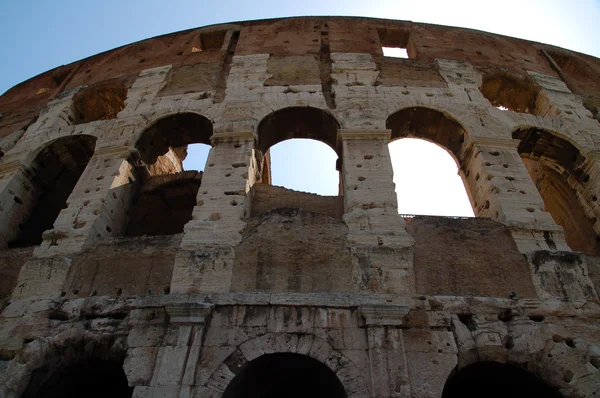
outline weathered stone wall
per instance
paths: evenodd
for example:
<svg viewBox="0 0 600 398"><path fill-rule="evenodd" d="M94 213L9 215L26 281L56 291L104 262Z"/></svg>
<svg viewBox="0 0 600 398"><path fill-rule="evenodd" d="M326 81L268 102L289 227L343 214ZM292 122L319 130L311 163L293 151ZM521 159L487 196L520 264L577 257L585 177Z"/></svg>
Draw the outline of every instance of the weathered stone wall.
<svg viewBox="0 0 600 398"><path fill-rule="evenodd" d="M596 255L600 232L599 82L600 60L547 45L475 31L401 21L337 17L308 17L221 24L144 40L46 72L12 88L0 100L0 397L66 394L68 389L100 379L116 389L105 394L126 397L235 397L240 378L272 354L285 354L291 368L298 355L343 387L342 397L449 397L448 381L494 362L525 376L519 381L498 371L503 389L530 379L565 397L591 397L600 394L599 261ZM399 216L388 143L405 136L425 139L443 146L455 159L477 219ZM338 155L340 186L338 197L320 197L270 186L269 147L290 138L312 138L328 144ZM201 181L196 171L181 171L187 144L212 145ZM26 248L12 248L16 237L32 223L41 229ZM73 188L49 171L82 171ZM383 57L382 46L406 48L411 59ZM49 229L36 214L50 215L38 203L51 203L58 213ZM302 372L292 378L305 386ZM509 397L524 392L501 390Z"/></svg>
<svg viewBox="0 0 600 398"><path fill-rule="evenodd" d="M259 216L267 212L280 208L298 208L307 211L323 214L333 218L341 219L343 215L343 203L341 197L331 196L321 196L313 194L295 191L280 187L264 184L256 184L254 188L252 202L251 216Z"/></svg>

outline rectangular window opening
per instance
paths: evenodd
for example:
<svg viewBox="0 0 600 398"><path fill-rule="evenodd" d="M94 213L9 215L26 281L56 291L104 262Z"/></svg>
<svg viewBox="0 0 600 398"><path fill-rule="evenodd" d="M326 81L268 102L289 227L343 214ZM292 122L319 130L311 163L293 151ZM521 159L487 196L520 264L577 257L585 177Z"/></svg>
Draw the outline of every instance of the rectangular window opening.
<svg viewBox="0 0 600 398"><path fill-rule="evenodd" d="M402 58L407 59L409 58L408 53L406 48L394 47L384 47L386 46L382 47L383 53L383 55L387 57Z"/></svg>
<svg viewBox="0 0 600 398"><path fill-rule="evenodd" d="M200 33L193 46L191 51L192 53L204 51L215 50L220 50L223 45L226 33L226 31L216 31L214 32Z"/></svg>
<svg viewBox="0 0 600 398"><path fill-rule="evenodd" d="M380 42L384 57L388 57L409 59L409 38L410 34L407 29L388 29L380 28L378 31Z"/></svg>

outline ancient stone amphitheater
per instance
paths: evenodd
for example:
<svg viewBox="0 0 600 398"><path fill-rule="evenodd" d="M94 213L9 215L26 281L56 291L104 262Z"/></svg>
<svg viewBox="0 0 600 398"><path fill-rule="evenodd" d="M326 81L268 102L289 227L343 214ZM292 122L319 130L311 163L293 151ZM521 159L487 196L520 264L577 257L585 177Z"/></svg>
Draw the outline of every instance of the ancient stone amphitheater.
<svg viewBox="0 0 600 398"><path fill-rule="evenodd" d="M0 98L0 397L7 397L363 397L600 397L600 122L600 59L560 48L477 31L401 21L338 17L305 17L224 24L175 33L131 44L43 73L12 88ZM456 161L477 218L405 217L398 214L388 143L404 137L422 138L444 147ZM312 138L328 145L338 154L339 196L323 197L272 186L269 147L290 138ZM212 145L204 173L182 170L189 143ZM382 47L407 48L408 59L383 56ZM442 190L435 200L446 200Z"/></svg>

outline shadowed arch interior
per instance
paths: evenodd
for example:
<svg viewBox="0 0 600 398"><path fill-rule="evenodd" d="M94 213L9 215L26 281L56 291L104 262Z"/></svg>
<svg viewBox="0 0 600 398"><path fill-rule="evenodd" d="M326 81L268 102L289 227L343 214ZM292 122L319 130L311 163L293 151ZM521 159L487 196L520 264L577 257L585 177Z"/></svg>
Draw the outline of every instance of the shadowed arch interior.
<svg viewBox="0 0 600 398"><path fill-rule="evenodd" d="M567 244L574 250L584 252L591 255L600 255L600 242L593 226L595 221L586 215L580 201L587 199L579 196L577 190L583 177L580 168L585 159L578 149L568 141L544 130L532 128L515 130L512 137L521 140L518 150L544 202L546 210L551 214L556 223L563 227Z"/></svg>
<svg viewBox="0 0 600 398"><path fill-rule="evenodd" d="M15 202L20 204L13 213L13 220L18 220L18 231L14 231L12 240L8 243L9 247L26 247L40 244L42 240L42 233L52 227L61 210L66 207L66 202L93 154L95 149L96 137L85 135L78 135L58 139L40 151L35 158L31 166L26 172L26 176L31 181L30 189L24 191L22 196L15 197Z"/></svg>
<svg viewBox="0 0 600 398"><path fill-rule="evenodd" d="M324 111L316 108L306 107L292 107L276 111L263 119L258 126L258 148L264 153L271 147L276 144L285 140L295 138L307 138L317 140L323 142L331 147L340 156L339 147L337 141L337 132L340 126L336 119Z"/></svg>
<svg viewBox="0 0 600 398"><path fill-rule="evenodd" d="M128 382L122 367L122 362L94 358L90 358L74 365L54 369L42 368L33 372L29 386L22 398L75 398L84 396L90 398L131 398L133 389L128 386Z"/></svg>
<svg viewBox="0 0 600 398"><path fill-rule="evenodd" d="M417 107L402 109L389 116L386 122L386 128L391 129L391 140L410 137L419 138L433 142L443 147L449 151L459 163L462 158L463 146L465 135L465 130L459 123L440 112L435 110L423 107Z"/></svg>
<svg viewBox="0 0 600 398"><path fill-rule="evenodd" d="M135 197L130 213L126 236L157 235L169 235L183 232L185 224L191 219L203 173L193 170L183 171L183 161L187 156L187 149L190 144L209 144L212 133L212 123L205 117L190 112L169 116L160 120L145 131L138 140L136 145L144 166L137 168L138 193Z"/></svg>
<svg viewBox="0 0 600 398"><path fill-rule="evenodd" d="M482 83L480 90L484 97L489 100L492 105L496 107L502 106L512 111L524 113L535 113L537 96L539 92L539 87L533 83L515 78L515 77L500 73L485 77Z"/></svg>
<svg viewBox="0 0 600 398"><path fill-rule="evenodd" d="M484 396L490 398L533 398L561 398L559 394L542 380L526 370L514 365L488 361L484 361L469 365L456 372L449 377L444 387L442 398L478 398Z"/></svg>
<svg viewBox="0 0 600 398"><path fill-rule="evenodd" d="M154 164L160 156L167 154L171 148L181 164L186 155L187 145L195 143L200 143L210 145L210 138L213 132L212 124L209 119L200 115L192 113L182 113L163 118L144 131L136 143L136 149L139 151L142 162L148 165Z"/></svg>
<svg viewBox="0 0 600 398"><path fill-rule="evenodd" d="M222 398L277 398L281 397L296 398L312 397L317 398L343 398L347 397L344 387L334 372L325 365L317 360L305 355L288 353L276 353L264 355L251 361L238 370L236 375L226 388Z"/></svg>

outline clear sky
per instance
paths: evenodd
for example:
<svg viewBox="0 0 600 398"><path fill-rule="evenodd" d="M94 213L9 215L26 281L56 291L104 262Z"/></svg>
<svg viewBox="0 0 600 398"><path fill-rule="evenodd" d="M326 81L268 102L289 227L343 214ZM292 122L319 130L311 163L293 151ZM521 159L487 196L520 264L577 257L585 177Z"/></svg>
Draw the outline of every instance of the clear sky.
<svg viewBox="0 0 600 398"><path fill-rule="evenodd" d="M375 17L466 27L552 44L600 57L600 0L539 0L469 1L465 0L425 1L306 0L302 1L206 1L108 0L101 1L63 0L3 0L0 10L0 47L2 51L0 62L0 93L5 91L16 84L45 71L125 44L167 33L212 24L244 20L306 15L345 15ZM283 182L273 181L290 188L329 194L337 193L337 174L333 173L334 183L326 179L321 182L324 166L319 166L315 172L301 171L295 175L283 173ZM300 165L280 164L279 158L289 162L298 157L302 165L306 165L307 156L326 163L328 148L299 151L294 141L282 143L272 151L273 166L285 171L305 167ZM430 155L418 155L405 166L399 166L399 157L405 160L419 148L412 146L402 154L394 147L408 145L408 140L401 140L391 145L397 185L403 189L401 204L409 203L407 193L424 193L427 187L422 184L413 187L408 181L398 181L399 170L408 168L412 177L423 168L414 162ZM447 203L452 201L446 194L432 193L437 199L432 202ZM459 210L432 210L431 213L461 215ZM422 213L421 207L413 208L409 207L399 209L403 213ZM309 188L292 185L296 182L312 182ZM426 196L415 199L413 203L422 204ZM440 165L436 170L446 170L449 166ZM277 155L280 146L284 148L282 156ZM456 165L451 173L456 176Z"/></svg>

